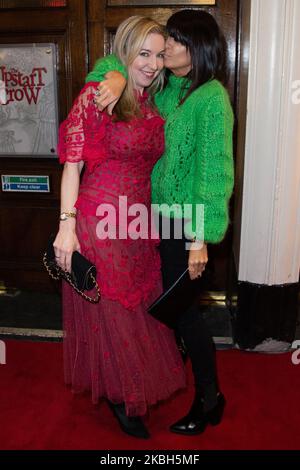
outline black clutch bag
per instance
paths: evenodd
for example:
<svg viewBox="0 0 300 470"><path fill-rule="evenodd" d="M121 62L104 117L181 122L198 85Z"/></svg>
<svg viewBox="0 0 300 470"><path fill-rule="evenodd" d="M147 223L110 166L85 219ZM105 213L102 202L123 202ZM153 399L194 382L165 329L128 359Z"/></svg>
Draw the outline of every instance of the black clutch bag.
<svg viewBox="0 0 300 470"><path fill-rule="evenodd" d="M90 261L77 251L73 252L71 263L71 273L66 272L57 265L55 255L53 244L55 237L51 236L49 240L47 249L43 257L43 262L49 274L53 279L57 280L61 278L65 279L74 289L78 293L87 300L93 303L97 303L100 298L100 290L96 280L96 274L97 276L96 267ZM92 290L95 287L97 294L94 298L87 295L84 291Z"/></svg>
<svg viewBox="0 0 300 470"><path fill-rule="evenodd" d="M171 286L153 302L147 310L149 314L170 328L175 328L179 317L194 301L194 297L192 294L192 290L194 287L194 281L190 280L188 267Z"/></svg>

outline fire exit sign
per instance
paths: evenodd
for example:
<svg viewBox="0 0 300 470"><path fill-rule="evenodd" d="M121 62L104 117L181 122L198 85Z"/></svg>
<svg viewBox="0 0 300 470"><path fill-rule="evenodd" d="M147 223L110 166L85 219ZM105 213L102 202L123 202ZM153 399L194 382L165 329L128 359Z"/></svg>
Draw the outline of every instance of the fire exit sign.
<svg viewBox="0 0 300 470"><path fill-rule="evenodd" d="M9 192L50 192L49 176L31 175L1 175L2 191Z"/></svg>

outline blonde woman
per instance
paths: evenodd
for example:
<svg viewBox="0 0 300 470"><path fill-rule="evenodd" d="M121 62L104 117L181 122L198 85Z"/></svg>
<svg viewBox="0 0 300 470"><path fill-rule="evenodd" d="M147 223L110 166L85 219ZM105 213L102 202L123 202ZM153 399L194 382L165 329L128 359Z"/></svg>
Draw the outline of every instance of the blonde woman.
<svg viewBox="0 0 300 470"><path fill-rule="evenodd" d="M96 265L102 296L99 304L88 303L74 292L66 283L63 288L63 304L65 339L64 344L65 378L72 386L74 393L90 389L94 404L101 398L106 398L123 431L136 437L147 438L149 433L141 417L146 413L149 406L169 397L172 393L185 385L185 376L180 355L177 349L173 333L146 313L146 308L161 292L160 261L156 239L123 236L132 218L128 217L127 226L123 224L120 209L125 200L128 207L138 203L150 210L150 175L153 167L163 152L164 146L163 120L158 114L152 100L153 93L159 88L163 78L163 56L165 45L164 30L152 19L136 16L125 20L118 29L114 45L115 54L128 66L128 79L126 88L112 116L99 112L94 103L98 83L89 82L81 91L60 131L59 156L64 166L61 191L61 214L59 228L54 245L57 261L63 269L70 270L71 256L74 250L78 250ZM112 215L109 220L110 229L109 236L105 237L104 221L108 211ZM85 170L81 182L80 176L83 166Z"/></svg>

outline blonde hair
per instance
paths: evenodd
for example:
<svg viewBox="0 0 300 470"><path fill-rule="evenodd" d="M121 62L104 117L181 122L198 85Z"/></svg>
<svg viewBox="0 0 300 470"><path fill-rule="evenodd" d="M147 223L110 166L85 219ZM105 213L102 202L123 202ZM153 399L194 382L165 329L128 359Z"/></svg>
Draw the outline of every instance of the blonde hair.
<svg viewBox="0 0 300 470"><path fill-rule="evenodd" d="M144 42L149 34L154 33L160 34L166 38L165 28L151 18L136 15L130 17L121 23L117 30L114 42L113 52L127 68L130 66L139 54ZM134 117L140 117L141 113L134 89L134 83L129 67L128 74L127 85L120 99L115 108L116 119L127 121ZM152 97L155 91L162 88L164 80L164 71L162 70L155 79L148 89L150 103L152 103Z"/></svg>

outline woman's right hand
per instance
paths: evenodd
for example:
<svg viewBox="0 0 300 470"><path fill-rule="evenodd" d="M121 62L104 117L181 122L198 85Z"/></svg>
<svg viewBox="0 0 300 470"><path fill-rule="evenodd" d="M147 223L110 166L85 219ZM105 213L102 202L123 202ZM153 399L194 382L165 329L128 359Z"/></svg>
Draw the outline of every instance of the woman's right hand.
<svg viewBox="0 0 300 470"><path fill-rule="evenodd" d="M96 94L94 100L97 105L99 110L102 111L106 108L109 115L111 115L114 107L120 98L126 86L127 81L121 73L117 71L111 71L106 74L106 79L98 84L98 95L96 91Z"/></svg>
<svg viewBox="0 0 300 470"><path fill-rule="evenodd" d="M71 261L72 255L74 251L80 251L80 245L76 233L74 229L64 228L60 228L58 233L53 244L57 264L65 271L71 272Z"/></svg>

